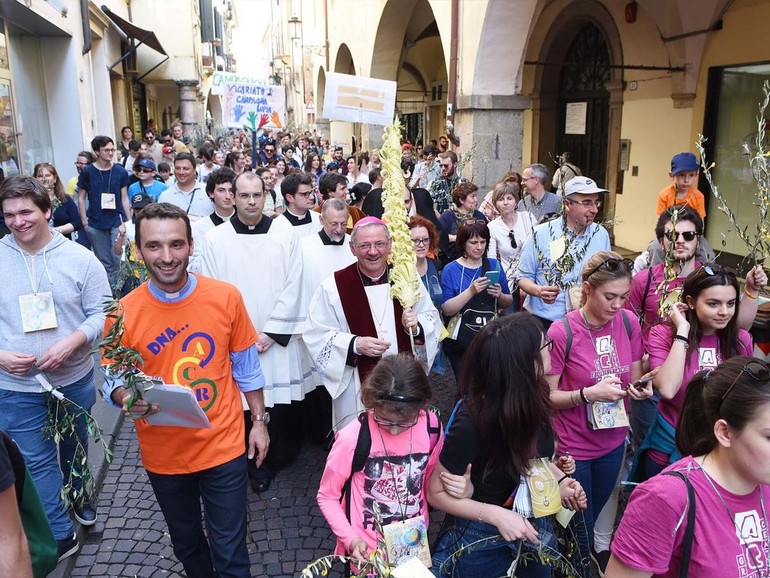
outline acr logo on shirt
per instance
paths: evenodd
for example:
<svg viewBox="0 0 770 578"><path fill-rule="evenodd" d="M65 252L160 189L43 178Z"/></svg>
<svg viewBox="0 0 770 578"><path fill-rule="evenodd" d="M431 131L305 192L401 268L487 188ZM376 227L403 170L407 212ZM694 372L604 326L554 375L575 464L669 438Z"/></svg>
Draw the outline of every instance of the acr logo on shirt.
<svg viewBox="0 0 770 578"><path fill-rule="evenodd" d="M701 369L714 368L721 363L721 360L716 348L699 348L698 353L699 366Z"/></svg>
<svg viewBox="0 0 770 578"><path fill-rule="evenodd" d="M214 342L211 336L203 332L195 332L186 338L182 346L182 351L189 354L178 359L174 365L172 376L174 383L189 387L195 392L196 398L202 409L206 411L212 407L217 398L217 387L214 381L199 374L201 369L205 368L212 359L216 349Z"/></svg>

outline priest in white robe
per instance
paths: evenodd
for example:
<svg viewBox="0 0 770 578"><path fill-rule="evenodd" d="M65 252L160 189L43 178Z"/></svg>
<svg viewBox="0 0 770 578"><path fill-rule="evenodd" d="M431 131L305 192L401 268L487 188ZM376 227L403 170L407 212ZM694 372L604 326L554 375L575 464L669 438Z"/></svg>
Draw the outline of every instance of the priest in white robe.
<svg viewBox="0 0 770 578"><path fill-rule="evenodd" d="M303 261L302 289L303 301L302 309L306 311L314 293L325 279L337 271L346 267L356 261L349 247L349 235L345 234L350 213L347 204L340 199L330 199L325 202L320 213L322 228L318 233L300 238L300 242ZM305 399L305 426L311 440L316 443L326 443L332 428L332 400L326 389L322 384L318 373L314 370L313 377L317 386L312 392L308 393ZM308 362L312 365L311 357L303 342L303 351L307 356ZM305 329L310 326L306 322Z"/></svg>
<svg viewBox="0 0 770 578"><path fill-rule="evenodd" d="M417 354L425 363L427 373L438 350L442 326L439 315L422 283L420 283L421 298L414 308L403 309L398 301L390 297L389 271L387 262L391 249L391 242L385 222L373 217L367 217L357 222L351 235L350 248L357 262L328 277L315 292L308 309L308 328L302 336L323 383L333 400L333 424L336 432L358 415L364 409L360 399L360 386L382 356L412 351L409 333L414 336Z"/></svg>
<svg viewBox="0 0 770 578"><path fill-rule="evenodd" d="M306 313L302 308L302 260L299 243L295 237L293 228L286 220L272 219L262 213L266 194L262 178L252 173L242 173L234 182L236 217L210 231L204 236L201 254L201 273L231 283L241 291L250 317L259 334L257 346L266 383L264 389L265 406L271 409L270 437L274 442L266 462L268 468L274 469L290 463L299 451L303 434L296 424L301 423L301 401L316 385L311 362L301 345L300 336L305 325ZM261 479L272 479L272 471Z"/></svg>
<svg viewBox="0 0 770 578"><path fill-rule="evenodd" d="M276 221L288 221L294 228L295 237L299 238L317 233L322 228L319 214L312 210L315 203L313 192L313 176L309 173L293 173L285 177L281 183L281 193L287 206L285 211L280 215L276 217Z"/></svg>

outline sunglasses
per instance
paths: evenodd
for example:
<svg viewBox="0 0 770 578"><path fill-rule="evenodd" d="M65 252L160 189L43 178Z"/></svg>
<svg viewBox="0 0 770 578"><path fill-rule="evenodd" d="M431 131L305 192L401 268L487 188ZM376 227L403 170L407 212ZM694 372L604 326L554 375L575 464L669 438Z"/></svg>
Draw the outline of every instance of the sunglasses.
<svg viewBox="0 0 770 578"><path fill-rule="evenodd" d="M592 275L601 269L606 268L608 272L615 273L622 269L629 273L633 272L634 263L629 259L608 258L598 265L589 271L583 274L583 281L587 280Z"/></svg>
<svg viewBox="0 0 770 578"><path fill-rule="evenodd" d="M681 236L687 243L692 241L699 235L694 231L687 231L683 232L671 231L666 233L666 237L672 242L676 242Z"/></svg>
<svg viewBox="0 0 770 578"><path fill-rule="evenodd" d="M482 224L486 225L488 223L487 222L481 219L468 219L462 224L465 225L473 225Z"/></svg>
<svg viewBox="0 0 770 578"><path fill-rule="evenodd" d="M137 170L137 172L142 173L150 173L154 172L154 170L149 168L143 167L139 167Z"/></svg>
<svg viewBox="0 0 770 578"><path fill-rule="evenodd" d="M508 236L511 242L511 245L513 249L517 249L517 243L515 239L515 236L514 231L509 231Z"/></svg>
<svg viewBox="0 0 770 578"><path fill-rule="evenodd" d="M745 365L725 392L721 398L718 407L717 414L719 414L721 409L722 404L737 382L744 373L748 374L756 383L765 383L770 381L770 371L765 363L758 360L751 360Z"/></svg>
<svg viewBox="0 0 770 578"><path fill-rule="evenodd" d="M546 337L545 342L542 346L541 345L540 351L547 349L549 352L553 350L553 345L554 343L553 339L547 338Z"/></svg>
<svg viewBox="0 0 770 578"><path fill-rule="evenodd" d="M724 276L729 275L733 276L737 278L738 274L736 270L732 268L723 266L715 263L710 263L702 266L702 270L709 276L715 276L719 275Z"/></svg>

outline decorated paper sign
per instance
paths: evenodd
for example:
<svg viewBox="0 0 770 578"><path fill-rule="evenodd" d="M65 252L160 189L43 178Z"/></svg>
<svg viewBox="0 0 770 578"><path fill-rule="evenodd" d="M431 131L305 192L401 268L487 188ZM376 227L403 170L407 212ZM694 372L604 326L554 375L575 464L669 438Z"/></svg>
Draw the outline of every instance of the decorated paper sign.
<svg viewBox="0 0 770 578"><path fill-rule="evenodd" d="M270 86L225 82L225 87L223 113L223 126L238 128L247 126L255 130L262 127L282 128L285 122L285 89L281 86Z"/></svg>
<svg viewBox="0 0 770 578"><path fill-rule="evenodd" d="M385 126L392 123L394 118L397 83L393 81L329 72L326 75L326 84L323 111L323 117L333 120L365 123Z"/></svg>
<svg viewBox="0 0 770 578"><path fill-rule="evenodd" d="M262 78L246 76L228 72L216 71L213 73L211 94L220 95L225 95L225 83L251 84L266 86L270 84L268 80Z"/></svg>

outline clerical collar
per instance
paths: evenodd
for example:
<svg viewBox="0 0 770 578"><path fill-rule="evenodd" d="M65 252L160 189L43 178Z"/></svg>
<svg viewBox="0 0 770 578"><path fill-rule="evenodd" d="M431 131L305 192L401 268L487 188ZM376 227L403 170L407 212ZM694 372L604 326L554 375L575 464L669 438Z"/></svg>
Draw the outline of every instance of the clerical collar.
<svg viewBox="0 0 770 578"><path fill-rule="evenodd" d="M322 228L318 233L323 245L327 246L331 245L338 246L342 246L345 240L344 236L340 241L335 241L330 238Z"/></svg>
<svg viewBox="0 0 770 578"><path fill-rule="evenodd" d="M188 278L184 285L179 291L172 293L168 293L160 288L150 279L148 282L148 288L153 297L162 302L171 303L180 301L190 295L194 290L197 285L197 279L194 273L188 273Z"/></svg>
<svg viewBox="0 0 770 578"><path fill-rule="evenodd" d="M384 284L388 283L388 276L389 270L387 266L385 269L383 275L376 279L372 279L366 275L362 273L357 264L357 269L360 277L364 286L364 287L373 286Z"/></svg>
<svg viewBox="0 0 770 578"><path fill-rule="evenodd" d="M312 222L310 211L307 211L304 217L300 217L294 214L288 209L282 214L288 219L292 226L298 226L308 224Z"/></svg>
<svg viewBox="0 0 770 578"><path fill-rule="evenodd" d="M247 225L240 221L237 215L229 221L232 223L233 227L237 234L263 234L267 233L272 223L272 219L263 215L258 224L254 226Z"/></svg>
<svg viewBox="0 0 770 578"><path fill-rule="evenodd" d="M234 209L233 212L227 217L223 217L219 215L216 211L210 214L210 218L214 225L218 226L228 220L230 220L235 213Z"/></svg>

